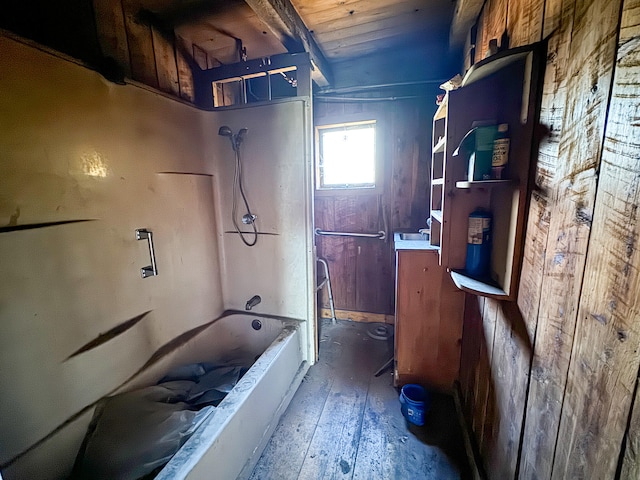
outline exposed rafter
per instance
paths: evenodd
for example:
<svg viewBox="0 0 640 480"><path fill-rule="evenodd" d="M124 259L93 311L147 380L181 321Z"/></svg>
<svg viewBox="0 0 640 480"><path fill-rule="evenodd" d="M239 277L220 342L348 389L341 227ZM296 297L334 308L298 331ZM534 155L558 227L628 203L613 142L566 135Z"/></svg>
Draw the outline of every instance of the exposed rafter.
<svg viewBox="0 0 640 480"><path fill-rule="evenodd" d="M333 83L333 78L330 66L316 42L289 0L244 0L269 27L273 34L277 36L290 53L298 53L303 50L309 53L313 69L311 78L320 86L327 86Z"/></svg>

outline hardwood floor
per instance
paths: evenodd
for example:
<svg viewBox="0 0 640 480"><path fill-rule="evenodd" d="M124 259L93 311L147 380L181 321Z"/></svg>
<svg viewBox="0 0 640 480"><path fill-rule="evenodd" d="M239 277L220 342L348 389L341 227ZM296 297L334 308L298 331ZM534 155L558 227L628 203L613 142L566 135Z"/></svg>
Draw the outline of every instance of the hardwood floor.
<svg viewBox="0 0 640 480"><path fill-rule="evenodd" d="M250 477L251 480L388 479L415 479L444 480L469 478L468 469L452 399L444 395L433 395L431 409L425 418L425 427L416 427L407 423L401 414L397 391L392 385L391 368L377 378L373 375L393 354L393 342L372 339L367 333L372 324L339 321L336 326L326 320L321 325L319 362L311 368L282 418Z"/></svg>

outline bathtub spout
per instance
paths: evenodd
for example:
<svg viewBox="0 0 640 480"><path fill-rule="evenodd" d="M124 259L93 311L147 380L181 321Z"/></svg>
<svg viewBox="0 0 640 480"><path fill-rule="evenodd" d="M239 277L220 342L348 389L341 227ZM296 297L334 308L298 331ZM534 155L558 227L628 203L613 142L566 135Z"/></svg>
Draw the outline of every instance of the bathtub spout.
<svg viewBox="0 0 640 480"><path fill-rule="evenodd" d="M261 298L259 295L255 295L250 299L246 302L245 310L250 310L255 306L261 302Z"/></svg>

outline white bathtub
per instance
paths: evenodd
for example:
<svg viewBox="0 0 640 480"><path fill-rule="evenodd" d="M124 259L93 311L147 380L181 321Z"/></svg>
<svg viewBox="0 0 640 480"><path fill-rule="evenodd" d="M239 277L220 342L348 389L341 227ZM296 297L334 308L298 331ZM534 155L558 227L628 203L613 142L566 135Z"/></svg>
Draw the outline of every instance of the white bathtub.
<svg viewBox="0 0 640 480"><path fill-rule="evenodd" d="M172 367L199 362L209 362L218 364L253 365L234 388L158 475L157 479L233 479L249 475L308 368L301 349L304 325L301 321L273 318L241 312L226 312L219 319L185 333L160 348L133 377L110 395L156 384ZM71 471L74 459L91 419L95 405L91 405L1 473L4 478L66 478ZM257 319L262 327L255 331L252 325Z"/></svg>
<svg viewBox="0 0 640 480"><path fill-rule="evenodd" d="M308 368L301 350L299 322L242 313L232 313L218 320L173 351L169 358L159 360L154 366L155 376L173 366L195 362L233 363L257 360L234 388L157 476L157 480L200 479L235 479L250 474L272 433L280 417L288 405ZM251 325L257 319L262 327L256 331Z"/></svg>

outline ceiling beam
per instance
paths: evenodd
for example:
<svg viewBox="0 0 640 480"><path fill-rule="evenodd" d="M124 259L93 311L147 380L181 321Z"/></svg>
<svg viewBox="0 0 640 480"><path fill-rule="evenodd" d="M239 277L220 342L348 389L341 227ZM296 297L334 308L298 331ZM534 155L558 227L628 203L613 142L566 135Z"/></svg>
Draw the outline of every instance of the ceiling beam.
<svg viewBox="0 0 640 480"><path fill-rule="evenodd" d="M309 54L312 65L312 79L321 87L327 86L333 83L333 77L329 63L295 9L289 0L245 0L258 17L267 24L270 29L290 53L299 53L302 49Z"/></svg>
<svg viewBox="0 0 640 480"><path fill-rule="evenodd" d="M464 44L467 35L470 29L475 24L484 4L484 0L457 0L455 8L453 20L451 25L450 38L450 47L458 47Z"/></svg>

